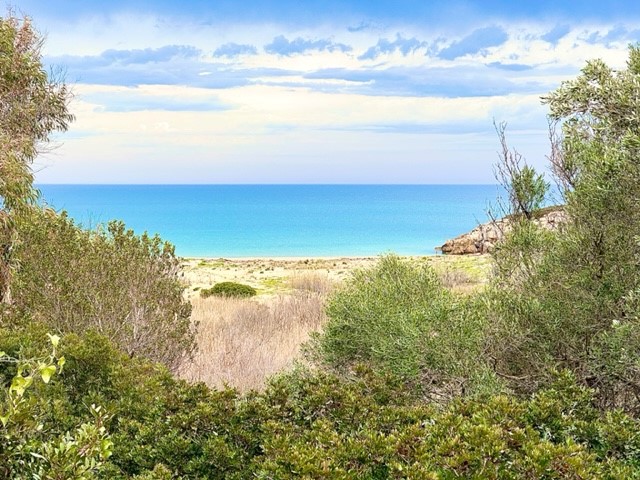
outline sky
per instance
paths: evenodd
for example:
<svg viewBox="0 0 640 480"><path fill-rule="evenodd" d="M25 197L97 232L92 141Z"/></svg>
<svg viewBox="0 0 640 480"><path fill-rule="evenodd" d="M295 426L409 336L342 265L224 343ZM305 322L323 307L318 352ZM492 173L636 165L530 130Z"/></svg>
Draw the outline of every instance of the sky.
<svg viewBox="0 0 640 480"><path fill-rule="evenodd" d="M30 16L45 39L42 58L46 68L63 76L75 95L69 107L76 118L69 131L55 136L56 147L34 163L38 183L359 183L440 184L494 183L493 169L499 145L493 122L507 122L508 141L535 167L545 169L548 150L547 109L540 98L579 73L588 59L601 58L614 68L624 68L629 44L640 41L640 4L637 0L421 1L190 0L25 0L12 4L17 11Z"/></svg>

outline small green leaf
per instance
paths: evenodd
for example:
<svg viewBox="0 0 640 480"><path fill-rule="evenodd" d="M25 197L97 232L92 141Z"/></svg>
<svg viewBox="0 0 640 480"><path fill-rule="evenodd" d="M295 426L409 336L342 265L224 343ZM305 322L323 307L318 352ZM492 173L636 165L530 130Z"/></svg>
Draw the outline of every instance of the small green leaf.
<svg viewBox="0 0 640 480"><path fill-rule="evenodd" d="M49 383L50 380L53 374L55 374L56 370L57 369L55 365L46 365L48 366L43 366L39 369L42 379L45 383Z"/></svg>
<svg viewBox="0 0 640 480"><path fill-rule="evenodd" d="M54 348L57 347L60 340L60 337L57 335L52 335L47 333L48 338L49 336L50 341Z"/></svg>
<svg viewBox="0 0 640 480"><path fill-rule="evenodd" d="M1 357L7 356L6 352L2 351L0 351L0 358L3 358Z"/></svg>
<svg viewBox="0 0 640 480"><path fill-rule="evenodd" d="M57 364L60 369L61 372L62 370L62 369L66 362L66 360L64 356L61 356L58 360Z"/></svg>
<svg viewBox="0 0 640 480"><path fill-rule="evenodd" d="M15 393L19 398L23 395L25 391L31 384L33 380L32 376L23 377L18 375L13 378L12 383L10 387L10 392Z"/></svg>
<svg viewBox="0 0 640 480"><path fill-rule="evenodd" d="M0 416L0 422L1 422L3 427L6 427L6 425L9 419L9 414L8 414L4 416Z"/></svg>

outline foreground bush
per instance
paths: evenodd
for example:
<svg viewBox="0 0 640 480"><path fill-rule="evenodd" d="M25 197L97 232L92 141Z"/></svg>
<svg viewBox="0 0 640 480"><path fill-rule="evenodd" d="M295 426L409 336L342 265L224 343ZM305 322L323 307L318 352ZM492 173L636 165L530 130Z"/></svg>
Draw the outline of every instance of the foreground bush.
<svg viewBox="0 0 640 480"><path fill-rule="evenodd" d="M230 297L241 298L248 298L256 295L257 291L251 286L234 282L221 282L208 289L203 289L200 293L203 298L206 298L212 296Z"/></svg>
<svg viewBox="0 0 640 480"><path fill-rule="evenodd" d="M275 383L265 396L278 399L276 411L282 412L280 419L267 423L272 432L265 439L263 456L257 465L257 478L399 478L480 478L484 479L543 478L638 478L638 422L618 413L602 417L592 406L592 392L576 386L571 376L562 375L556 384L526 402L505 396L492 396L481 400L459 399L442 410L423 404L408 402L393 383L385 384L361 372L361 380L352 384L323 375L302 377L297 383L288 378Z"/></svg>
<svg viewBox="0 0 640 480"><path fill-rule="evenodd" d="M640 471L640 423L617 410L604 414L593 407L593 391L577 386L571 375L561 374L553 385L525 401L501 395L472 399L458 399L442 409L418 400L398 376L384 376L362 367L354 367L358 379L349 381L328 373L301 369L272 380L264 392L241 396L233 390L212 391L205 387L174 380L165 370L117 352L105 338L93 334L83 337L71 336L60 341L59 353L67 359L64 371L32 397L42 411L44 428L36 439L46 443L70 426L89 421L93 417L87 405L97 401L110 413L105 425L113 445L111 456L103 462L100 478L119 479L150 478L244 479L248 478L311 479L491 478L496 479L537 478L637 478ZM21 344L34 351L38 349L39 329L28 332L0 332L0 349L14 352ZM0 377L5 381L14 374L11 365L0 363Z"/></svg>
<svg viewBox="0 0 640 480"><path fill-rule="evenodd" d="M404 260L394 256L385 256L373 267L355 273L345 286L329 298L327 309L328 321L323 333L317 336L310 350L320 362L342 371L349 370L354 364L365 363L375 369L409 379L420 387L447 397L455 393L498 388L481 356L483 337L483 323L481 310L473 298L456 296L442 286L435 271L427 265Z"/></svg>
<svg viewBox="0 0 640 480"><path fill-rule="evenodd" d="M179 278L179 260L175 257L173 246L147 234L137 236L121 222L111 222L106 227L95 230L83 230L64 214L57 214L51 210L34 208L27 210L17 218L17 230L21 240L14 254L19 266L14 276L13 285L14 306L21 312L49 326L50 331L66 333L79 333L95 330L105 335L130 355L142 355L174 369L195 346L193 327L190 322L190 304L183 299L183 287Z"/></svg>
<svg viewBox="0 0 640 480"><path fill-rule="evenodd" d="M11 365L10 369L0 368L0 379L10 384L0 390L0 437L2 441L0 449L0 476L5 479L43 478L52 479L81 479L90 478L101 469L111 453L112 443L104 425L108 417L101 408L91 404L90 411L92 419L68 431L50 424L55 415L51 406L46 404L38 393L58 374L62 372L66 358L55 353L60 337L48 335L53 348L48 355L38 358L15 358L0 350L0 365ZM12 374L6 371L15 369Z"/></svg>

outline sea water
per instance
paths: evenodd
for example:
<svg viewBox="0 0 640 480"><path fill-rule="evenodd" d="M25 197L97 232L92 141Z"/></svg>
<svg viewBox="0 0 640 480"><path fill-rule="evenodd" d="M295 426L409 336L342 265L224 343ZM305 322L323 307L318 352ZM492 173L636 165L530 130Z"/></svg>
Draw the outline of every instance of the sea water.
<svg viewBox="0 0 640 480"><path fill-rule="evenodd" d="M487 208L500 194L496 185L39 185L44 202L58 210L66 210L72 218L87 228L114 219L122 220L137 233L155 233L174 244L178 255L197 257L368 256L392 252L403 255L433 255L437 246L485 221Z"/></svg>

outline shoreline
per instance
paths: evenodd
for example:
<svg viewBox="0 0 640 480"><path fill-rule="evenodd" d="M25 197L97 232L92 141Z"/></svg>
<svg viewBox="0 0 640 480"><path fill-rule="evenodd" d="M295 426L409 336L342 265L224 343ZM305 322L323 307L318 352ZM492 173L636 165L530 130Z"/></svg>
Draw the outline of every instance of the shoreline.
<svg viewBox="0 0 640 480"><path fill-rule="evenodd" d="M231 261L235 262L252 261L272 261L295 262L307 260L333 261L342 260L369 260L378 259L386 254L384 253L374 255L325 255L293 256L275 256L271 255L265 256L186 256L178 257L183 261ZM394 254L401 258L420 258L442 256L442 254L432 253L434 254L422 254L408 255Z"/></svg>

